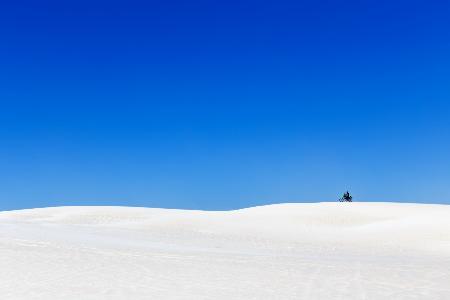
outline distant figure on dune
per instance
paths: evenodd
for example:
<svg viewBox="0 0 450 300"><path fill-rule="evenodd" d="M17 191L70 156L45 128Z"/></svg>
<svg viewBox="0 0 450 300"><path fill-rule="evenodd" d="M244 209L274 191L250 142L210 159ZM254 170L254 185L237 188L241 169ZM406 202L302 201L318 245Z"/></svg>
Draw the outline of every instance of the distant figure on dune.
<svg viewBox="0 0 450 300"><path fill-rule="evenodd" d="M343 197L338 200L341 202L352 202L352 196L350 195L348 191L344 193Z"/></svg>

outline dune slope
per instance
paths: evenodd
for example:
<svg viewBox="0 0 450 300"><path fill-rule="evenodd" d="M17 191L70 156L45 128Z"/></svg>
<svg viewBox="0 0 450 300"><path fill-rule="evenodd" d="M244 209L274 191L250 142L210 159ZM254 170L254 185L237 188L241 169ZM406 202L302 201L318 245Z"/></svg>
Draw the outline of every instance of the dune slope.
<svg viewBox="0 0 450 300"><path fill-rule="evenodd" d="M306 204L280 204L223 212L214 212L125 207L62 207L0 212L0 294L2 299L450 299L450 206L444 205L378 203L310 203Z"/></svg>

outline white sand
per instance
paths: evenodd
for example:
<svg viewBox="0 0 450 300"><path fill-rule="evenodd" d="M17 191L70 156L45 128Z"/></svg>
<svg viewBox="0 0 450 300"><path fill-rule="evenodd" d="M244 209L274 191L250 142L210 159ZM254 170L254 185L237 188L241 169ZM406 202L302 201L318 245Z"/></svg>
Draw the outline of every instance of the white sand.
<svg viewBox="0 0 450 300"><path fill-rule="evenodd" d="M274 299L450 299L450 205L375 203L318 203L314 204L282 204L225 212L213 212L120 207L62 207L0 212L0 299L6 299Z"/></svg>

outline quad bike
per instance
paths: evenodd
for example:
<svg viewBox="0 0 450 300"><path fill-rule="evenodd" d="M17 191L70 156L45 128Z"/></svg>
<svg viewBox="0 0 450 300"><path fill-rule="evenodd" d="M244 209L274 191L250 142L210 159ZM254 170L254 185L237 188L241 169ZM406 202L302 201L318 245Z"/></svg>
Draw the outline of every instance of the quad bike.
<svg viewBox="0 0 450 300"><path fill-rule="evenodd" d="M339 202L352 202L352 196L350 196L348 192L346 193L345 193L343 197L339 199Z"/></svg>

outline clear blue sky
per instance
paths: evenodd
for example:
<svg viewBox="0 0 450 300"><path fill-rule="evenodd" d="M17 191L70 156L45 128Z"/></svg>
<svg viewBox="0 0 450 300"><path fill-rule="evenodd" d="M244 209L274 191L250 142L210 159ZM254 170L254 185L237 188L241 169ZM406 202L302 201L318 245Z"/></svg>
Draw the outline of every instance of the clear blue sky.
<svg viewBox="0 0 450 300"><path fill-rule="evenodd" d="M359 201L393 201L450 203L450 2L446 1L167 1L83 1L44 1L2 1L0 12L0 209L69 205L120 205L204 209L229 209L277 202L334 201L348 188Z"/></svg>

